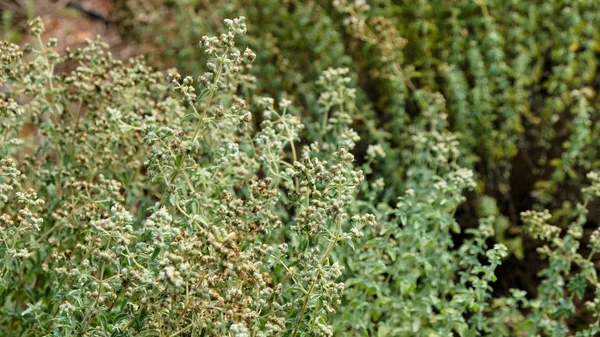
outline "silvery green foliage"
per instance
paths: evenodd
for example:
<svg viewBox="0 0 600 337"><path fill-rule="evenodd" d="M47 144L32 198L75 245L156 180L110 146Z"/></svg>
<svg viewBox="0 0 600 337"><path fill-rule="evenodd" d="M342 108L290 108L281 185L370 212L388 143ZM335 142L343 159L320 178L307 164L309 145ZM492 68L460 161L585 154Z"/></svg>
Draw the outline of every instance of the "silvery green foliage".
<svg viewBox="0 0 600 337"><path fill-rule="evenodd" d="M175 2L160 0L126 0L118 2L117 21L129 38L149 41L154 55L167 55L170 62L175 58L179 67L187 70L203 64L200 52L190 46L207 30L217 30L220 24L218 18L244 12L255 29L243 42L260 51L255 69L268 75L268 81L259 77L253 90L278 97L287 91L296 106L301 106L309 113L317 113L316 80L327 67L347 67L358 77L356 99L364 116L356 121L362 125L354 128L366 144L377 143L392 152L401 140L398 136L414 117L423 114L416 91L439 92L445 96L450 131L461 133L461 161L475 172L480 185L476 190L478 198L493 197L512 222L519 222L514 200L526 193L525 202L542 207L561 208L563 201L576 199L587 172L597 168L598 145L595 141L600 130L592 109L598 103L597 56L600 44L595 25L600 8L597 1L584 0L576 1L552 0L541 5L530 1L459 1L448 7L445 1L364 1L342 0L330 1L310 0L301 2L284 0L219 1L199 0ZM394 156L388 156L387 163L378 168L382 175L393 176L402 163ZM402 186L393 186L400 181L396 176L388 187L395 195L402 192ZM525 188L517 183L522 170L529 175Z"/></svg>
<svg viewBox="0 0 600 337"><path fill-rule="evenodd" d="M344 306L336 320L339 331L358 336L413 336L417 334L432 336L465 335L469 332L483 329L487 323L488 302L491 296L491 285L495 279L494 270L506 254L506 248L500 244L489 250L485 240L494 235L490 219L482 219L479 229L470 231L473 237L454 250L452 234L461 230L453 214L463 201L463 192L474 187L473 173L457 164L459 154L456 138L444 129L443 123L438 125L423 121L422 125L413 128L404 135L407 140L403 148L404 160L411 163L405 177L406 190L393 209L381 203L377 209L378 225L364 232L364 237L357 242L355 249L344 254L344 260L348 267Z"/></svg>
<svg viewBox="0 0 600 337"><path fill-rule="evenodd" d="M155 34L167 55L178 55L181 70L198 76L156 72L140 59L117 61L99 39L61 56L54 51L56 40L41 41L43 25L39 18L29 23L36 41L22 49L5 41L0 46L0 334L11 336L452 336L596 336L600 296L594 259L600 247L598 230L586 234L592 202L600 195L600 177L596 170L596 124L595 62L594 3L552 1L542 7L524 2L460 1L450 8L438 0L395 4L387 1L290 2L255 0L245 9L261 30L249 38L244 16L214 24L201 15L204 1L173 2L124 0L125 6L156 6L145 20L176 20L175 34ZM549 266L541 271L537 295L513 288L507 297L494 293L497 268L507 253L503 230L519 218L505 210L513 161L530 144L540 151L532 172L537 179L534 209L520 213L524 233L537 240ZM456 215L469 194L477 198L479 220L459 224ZM579 187L584 170L591 184L578 192L561 193L563 186ZM224 6L217 13L236 11L247 2L231 1ZM593 321L573 325L574 315L585 311ZM557 8L562 8L556 21L543 20ZM220 27L215 36L202 36L204 29ZM548 32L559 32L561 44L556 46ZM555 206L561 200L571 200L556 211Z"/></svg>
<svg viewBox="0 0 600 337"><path fill-rule="evenodd" d="M349 209L363 180L362 172L353 168L352 150L357 137L348 127L349 118L336 123L336 143L304 145L299 142L305 126L287 101L256 97L247 91L253 79L244 73L257 56L250 49L238 50L234 41L247 32L244 17L224 21L226 32L216 37L202 37L200 44L209 58L205 73L196 80L173 73L166 76L152 70L139 59L126 63L113 59L100 41L90 41L85 48L71 51L63 57L53 51L54 42L42 44L43 23L38 18L30 23L39 44L25 56L17 46L3 43L2 84L9 88L2 93L3 139L0 172L0 253L1 331L3 335L94 336L226 336L333 335L329 320L340 302L344 284L338 280L344 269L332 256L338 244L351 241ZM73 72L64 75L55 71L57 65L74 60L79 64ZM347 81L323 84L323 100L334 90L343 90ZM36 137L18 136L25 122L37 131ZM251 109L257 109L264 122L255 130ZM329 70L323 76L339 76L348 70ZM237 95L246 92L253 105ZM360 231L364 224L354 224L353 231Z"/></svg>
<svg viewBox="0 0 600 337"><path fill-rule="evenodd" d="M560 207L563 201L576 199L587 172L596 168L598 146L593 140L599 129L593 112L598 100L597 62L598 46L598 32L592 22L598 19L598 3L594 1L550 1L540 5L525 1L459 1L447 7L444 1L391 2L387 1L353 1L341 0L332 2L333 10L341 14L342 24L355 41L361 41L364 49L356 48L356 63L361 72L370 71L378 88L382 119L389 120L394 112L395 122L414 116L406 103L415 100L414 89L440 92L446 97L450 129L461 134L462 161L482 175L479 192L492 196L501 204L508 204L510 221L518 222L518 215L511 203L523 193L518 183L520 171L526 171L530 177L526 188L533 193L533 202L541 207ZM402 39L404 43L388 43Z"/></svg>
<svg viewBox="0 0 600 337"><path fill-rule="evenodd" d="M583 245L584 229L588 214L589 203L600 196L598 172L592 171L587 176L592 184L582 189L583 201L577 204L573 213L570 217L568 226L564 230L552 224L552 214L546 210L542 212L534 211L523 212L521 216L529 234L545 242L537 251L548 261L549 267L540 273L542 279L538 288L538 297L534 299L527 299L522 292L514 291L515 297L522 307L530 311L529 315L517 321L523 334L534 335L563 336L576 332L575 336L595 336L600 332L598 299L599 293L598 271L592 260L599 251L598 240L598 230L593 231L590 236L587 245ZM584 309L596 319L587 326L583 325L574 331L567 323L576 310L575 301L584 301ZM588 292L594 295L585 296Z"/></svg>

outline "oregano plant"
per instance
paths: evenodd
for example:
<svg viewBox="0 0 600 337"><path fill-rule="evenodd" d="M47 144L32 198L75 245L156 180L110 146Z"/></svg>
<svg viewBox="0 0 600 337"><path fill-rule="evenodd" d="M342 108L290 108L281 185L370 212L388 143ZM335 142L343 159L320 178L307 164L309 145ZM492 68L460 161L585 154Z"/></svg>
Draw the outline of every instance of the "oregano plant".
<svg viewBox="0 0 600 337"><path fill-rule="evenodd" d="M595 3L551 1L543 7L517 1L508 5L498 1L457 2L453 7L436 0L405 3L354 1L172 1L119 1L122 11L114 23L135 38L148 38L153 50L163 44L162 56L174 58L167 68L156 55L120 60L99 37L59 52L57 39L47 37L41 18L29 21L31 37L23 46L0 42L0 336L225 336L229 337L372 336L596 336L599 331L600 295L596 264L600 238L595 210L600 194L600 175L597 171L597 84L594 78L597 35L590 24L597 15ZM536 284L527 290L507 283L506 259L531 259L533 253L545 262L535 266ZM540 20L560 8L556 21ZM558 33L560 45L546 31ZM140 7L152 11L143 17Z"/></svg>

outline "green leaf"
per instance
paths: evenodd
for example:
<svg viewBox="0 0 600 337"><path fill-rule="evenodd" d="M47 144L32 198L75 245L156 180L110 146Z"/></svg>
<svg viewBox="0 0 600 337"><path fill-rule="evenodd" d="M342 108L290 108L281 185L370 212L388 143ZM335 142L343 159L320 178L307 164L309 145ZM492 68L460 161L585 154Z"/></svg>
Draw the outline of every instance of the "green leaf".
<svg viewBox="0 0 600 337"><path fill-rule="evenodd" d="M457 322L459 323L456 323L455 329L459 336L466 336L466 335L468 331L468 326L466 323L462 322Z"/></svg>
<svg viewBox="0 0 600 337"><path fill-rule="evenodd" d="M175 194L171 194L169 197L169 201L171 205L176 205L178 201L178 196Z"/></svg>
<svg viewBox="0 0 600 337"><path fill-rule="evenodd" d="M181 123L186 122L184 121L198 119L198 115L194 112L195 113L190 113L185 116L181 119Z"/></svg>
<svg viewBox="0 0 600 337"><path fill-rule="evenodd" d="M354 244L352 238L350 237L345 237L344 236L343 241L351 247L354 252L355 249Z"/></svg>
<svg viewBox="0 0 600 337"><path fill-rule="evenodd" d="M584 295L586 288L586 283L584 278L580 274L576 276L572 278L571 278L568 284L568 290L575 294L578 299L582 299Z"/></svg>
<svg viewBox="0 0 600 337"><path fill-rule="evenodd" d="M377 335L377 337L385 337L389 335L390 329L386 326L388 325L381 325L378 330Z"/></svg>
<svg viewBox="0 0 600 337"><path fill-rule="evenodd" d="M64 111L64 108L62 104L55 104L55 108L58 114L58 115L62 115Z"/></svg>
<svg viewBox="0 0 600 337"><path fill-rule="evenodd" d="M158 247L156 247L151 256L151 260L155 260L159 253L160 253L161 249Z"/></svg>

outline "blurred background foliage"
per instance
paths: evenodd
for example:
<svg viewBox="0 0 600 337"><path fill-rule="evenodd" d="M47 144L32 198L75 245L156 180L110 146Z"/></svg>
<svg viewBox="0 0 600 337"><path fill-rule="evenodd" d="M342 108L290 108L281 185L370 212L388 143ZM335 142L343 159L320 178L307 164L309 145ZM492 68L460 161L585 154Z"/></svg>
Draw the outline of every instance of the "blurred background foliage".
<svg viewBox="0 0 600 337"><path fill-rule="evenodd" d="M111 16L124 38L140 42L153 65L176 66L183 74L201 74L204 56L196 45L202 34L219 30L222 17L241 15L248 17L250 30L244 42L258 54L256 70L262 75L256 87L260 94L295 97L304 114L317 114L313 87L318 74L330 66L350 67L360 90L357 103L365 119L355 126L365 143L379 142L387 151L403 140L401 129L432 106L425 94L441 94L449 128L460 137L461 162L478 172L478 187L459 215L463 227L474 226L473 220L492 212L500 213L498 240L508 243L522 257L519 241L519 212L532 208L550 207L568 213L573 207L570 201L576 200L586 172L598 167L599 129L596 117L599 81L596 75L600 44L596 25L600 20L600 4L596 1L509 1L505 0L431 1L346 1L285 1L263 0L204 1L116 0ZM377 170L386 181L390 199L402 188L403 158L399 155L388 155L384 164Z"/></svg>

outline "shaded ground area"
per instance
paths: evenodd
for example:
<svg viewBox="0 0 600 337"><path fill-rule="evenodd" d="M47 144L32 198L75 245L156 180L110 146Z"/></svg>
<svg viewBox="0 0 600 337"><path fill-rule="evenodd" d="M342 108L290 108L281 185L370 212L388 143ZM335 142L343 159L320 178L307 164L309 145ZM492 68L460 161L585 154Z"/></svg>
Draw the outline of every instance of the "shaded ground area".
<svg viewBox="0 0 600 337"><path fill-rule="evenodd" d="M68 0L0 0L0 10L2 14L2 22L3 28L0 38L11 40L11 42L20 43L28 40L27 29L28 17L40 15L45 23L44 39L53 37L58 39L58 52L63 51L67 47L75 47L83 45L86 39L91 39L100 35L104 41L110 45L111 51L117 58L124 59L140 54L138 50L125 42L121 37L110 18L113 7L113 0Z"/></svg>

